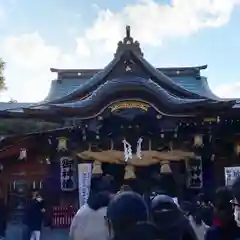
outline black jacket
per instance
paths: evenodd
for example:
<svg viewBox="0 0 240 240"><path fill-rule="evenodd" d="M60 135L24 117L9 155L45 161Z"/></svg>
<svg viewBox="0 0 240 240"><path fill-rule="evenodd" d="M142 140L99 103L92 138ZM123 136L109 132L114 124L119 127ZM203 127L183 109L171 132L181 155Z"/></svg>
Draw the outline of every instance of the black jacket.
<svg viewBox="0 0 240 240"><path fill-rule="evenodd" d="M29 231L41 230L42 225L43 221L44 213L43 215L42 209L44 208L43 203L44 202L39 202L36 200L31 200L25 211L24 222L24 224L31 230Z"/></svg>
<svg viewBox="0 0 240 240"><path fill-rule="evenodd" d="M160 195L156 197L155 197L152 202L152 218L158 229L160 238L171 240L197 240L196 234L195 233L189 221L182 211L181 210L173 201L169 196L164 195Z"/></svg>
<svg viewBox="0 0 240 240"><path fill-rule="evenodd" d="M2 199L0 199L0 236L5 236L6 225L7 221L7 211L5 203L4 205L4 200Z"/></svg>
<svg viewBox="0 0 240 240"><path fill-rule="evenodd" d="M214 225L210 227L207 231L205 236L205 240L240 240L240 228L236 225L235 221L231 221L233 222L227 226L224 227L219 225Z"/></svg>

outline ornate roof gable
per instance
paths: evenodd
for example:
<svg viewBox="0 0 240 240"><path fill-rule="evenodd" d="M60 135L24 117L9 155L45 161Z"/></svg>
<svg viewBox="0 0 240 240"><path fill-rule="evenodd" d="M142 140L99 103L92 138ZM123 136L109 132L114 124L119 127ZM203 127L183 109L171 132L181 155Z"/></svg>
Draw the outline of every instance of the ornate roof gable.
<svg viewBox="0 0 240 240"><path fill-rule="evenodd" d="M187 90L179 85L162 72L154 67L144 59L142 51L138 42L133 40L131 36L130 27L126 26L126 35L123 41L119 42L117 50L112 61L106 67L76 89L71 93L52 101L47 101L29 108L21 109L21 112L12 111L5 112L5 114L22 114L27 113L28 115L41 117L42 115L50 117L60 113L61 116L74 116L79 114L84 118L88 118L94 116L100 110L105 108L109 103L127 98L134 99L141 97L146 101L151 103L157 106L161 106L161 110L165 113L170 114L183 113L187 112L195 113L200 111L200 109L207 109L211 111L214 109L223 109L234 106L235 101L224 101L220 99L211 99L207 97Z"/></svg>
<svg viewBox="0 0 240 240"><path fill-rule="evenodd" d="M131 30L130 26L126 26L126 34L125 38L121 41L118 42L118 46L116 52L114 56L116 57L116 56L121 54L130 50L136 54L143 57L143 53L140 47L140 45L138 41L134 41L132 37L131 36Z"/></svg>
<svg viewBox="0 0 240 240"><path fill-rule="evenodd" d="M182 98L197 99L201 99L206 98L197 94L189 91L183 88L175 82L170 78L154 67L144 59L142 51L138 42L133 40L132 36L131 38L130 26L126 26L126 35L123 41L119 42L117 50L112 61L102 70L96 74L90 79L83 84L77 89L71 93L65 96L48 103L62 103L66 102L75 101L89 95L92 92L107 81L113 79L123 77L127 75L142 77L147 79L150 78L160 86L166 90L170 94Z"/></svg>

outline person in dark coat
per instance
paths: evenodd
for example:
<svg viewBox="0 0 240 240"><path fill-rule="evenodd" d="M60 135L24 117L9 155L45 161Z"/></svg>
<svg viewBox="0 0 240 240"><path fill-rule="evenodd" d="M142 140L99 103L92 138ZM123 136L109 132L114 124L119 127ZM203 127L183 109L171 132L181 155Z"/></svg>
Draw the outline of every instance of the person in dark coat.
<svg viewBox="0 0 240 240"><path fill-rule="evenodd" d="M195 204L193 204L192 215L194 220L197 225L204 223L207 226L211 226L213 222L214 213L214 209L209 200L205 195L201 193L201 194L198 195L197 200Z"/></svg>
<svg viewBox="0 0 240 240"><path fill-rule="evenodd" d="M45 210L44 207L44 202L42 198L38 192L34 190L33 195L33 196L26 210L23 223L24 223L26 227L27 225L28 233L30 233L30 240L40 240L41 231L44 215Z"/></svg>
<svg viewBox="0 0 240 240"><path fill-rule="evenodd" d="M205 236L205 240L235 240L240 239L240 228L238 227L236 222L234 218L234 208L232 203L233 197L232 191L226 187L222 187L217 190L215 195L213 205L214 203L214 217L213 224L207 231Z"/></svg>
<svg viewBox="0 0 240 240"><path fill-rule="evenodd" d="M5 238L5 235L7 223L7 209L3 198L0 198L0 239Z"/></svg>
<svg viewBox="0 0 240 240"><path fill-rule="evenodd" d="M158 195L152 199L151 208L152 222L157 226L159 239L176 240L197 240L197 237L188 219L171 197L167 195Z"/></svg>

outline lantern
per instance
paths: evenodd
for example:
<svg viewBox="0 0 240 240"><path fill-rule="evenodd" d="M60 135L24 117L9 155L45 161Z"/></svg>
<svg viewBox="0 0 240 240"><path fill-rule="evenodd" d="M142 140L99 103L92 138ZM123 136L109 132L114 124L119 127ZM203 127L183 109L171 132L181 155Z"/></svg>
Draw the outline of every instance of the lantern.
<svg viewBox="0 0 240 240"><path fill-rule="evenodd" d="M202 135L198 134L194 136L194 146L197 147L201 147L203 144L203 139Z"/></svg>
<svg viewBox="0 0 240 240"><path fill-rule="evenodd" d="M57 150L60 151L67 151L67 138L63 137L60 137L58 140L58 145Z"/></svg>
<svg viewBox="0 0 240 240"><path fill-rule="evenodd" d="M27 150L25 148L21 148L20 151L19 156L19 160L23 160L27 158Z"/></svg>

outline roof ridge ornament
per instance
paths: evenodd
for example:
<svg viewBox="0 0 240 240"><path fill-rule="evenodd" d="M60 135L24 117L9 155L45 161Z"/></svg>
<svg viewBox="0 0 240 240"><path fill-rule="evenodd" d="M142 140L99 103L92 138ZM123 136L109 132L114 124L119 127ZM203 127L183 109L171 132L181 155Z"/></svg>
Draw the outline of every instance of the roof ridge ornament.
<svg viewBox="0 0 240 240"><path fill-rule="evenodd" d="M130 38L131 36L131 28L128 24L126 27L126 38Z"/></svg>
<svg viewBox="0 0 240 240"><path fill-rule="evenodd" d="M114 56L116 57L119 54L129 50L133 51L138 55L143 56L143 53L140 47L140 45L138 41L134 41L134 40L131 36L131 28L128 24L126 27L126 35L123 40L118 42L118 46L116 52Z"/></svg>

